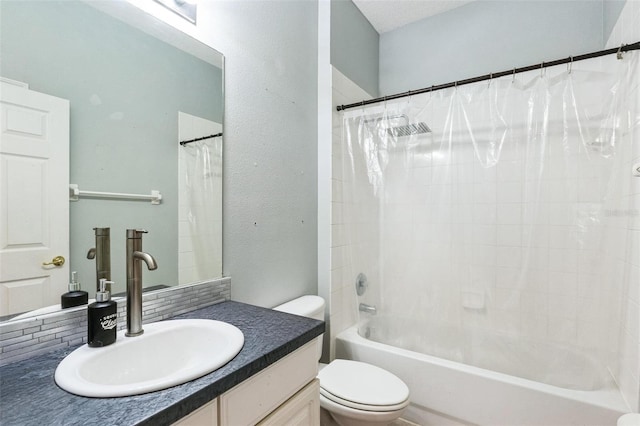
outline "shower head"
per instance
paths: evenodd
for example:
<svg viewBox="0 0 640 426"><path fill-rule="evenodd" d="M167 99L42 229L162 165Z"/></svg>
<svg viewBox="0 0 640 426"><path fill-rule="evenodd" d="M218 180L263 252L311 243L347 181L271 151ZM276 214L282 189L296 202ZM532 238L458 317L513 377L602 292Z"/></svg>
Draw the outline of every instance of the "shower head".
<svg viewBox="0 0 640 426"><path fill-rule="evenodd" d="M413 123L390 128L387 129L387 132L390 136L399 137L428 133L432 132L426 123L422 122L417 123Z"/></svg>
<svg viewBox="0 0 640 426"><path fill-rule="evenodd" d="M389 136L400 137L420 134L431 133L432 131L425 122L411 123L409 117L405 114L400 115L393 115L371 118L364 121L365 124L375 123L377 125L381 122L385 122L390 123L399 119L404 120L406 124L387 128L385 130Z"/></svg>

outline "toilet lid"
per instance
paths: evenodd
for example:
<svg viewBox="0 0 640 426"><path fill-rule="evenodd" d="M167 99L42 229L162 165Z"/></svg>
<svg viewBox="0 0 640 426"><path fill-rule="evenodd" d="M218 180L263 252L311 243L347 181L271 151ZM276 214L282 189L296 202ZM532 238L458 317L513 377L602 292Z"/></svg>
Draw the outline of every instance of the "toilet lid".
<svg viewBox="0 0 640 426"><path fill-rule="evenodd" d="M320 381L321 393L337 402L351 402L357 405L387 407L408 404L409 390L405 383L396 376L385 370L375 366L361 362L346 360L335 360L319 372L318 377ZM338 398L331 398L332 394Z"/></svg>

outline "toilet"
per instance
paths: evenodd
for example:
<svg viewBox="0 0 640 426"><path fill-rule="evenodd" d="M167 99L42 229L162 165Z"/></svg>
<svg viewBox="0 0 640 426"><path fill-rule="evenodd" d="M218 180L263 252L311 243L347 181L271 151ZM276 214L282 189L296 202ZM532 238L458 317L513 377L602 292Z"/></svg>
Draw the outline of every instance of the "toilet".
<svg viewBox="0 0 640 426"><path fill-rule="evenodd" d="M373 365L357 361L337 359L326 365L320 363L318 377L320 384L320 404L340 426L386 425L399 418L409 403L409 390L405 383L397 377L389 372ZM324 320L325 300L318 296L306 295L290 301L274 308L275 310L320 320ZM322 336L317 338L319 360L322 351Z"/></svg>

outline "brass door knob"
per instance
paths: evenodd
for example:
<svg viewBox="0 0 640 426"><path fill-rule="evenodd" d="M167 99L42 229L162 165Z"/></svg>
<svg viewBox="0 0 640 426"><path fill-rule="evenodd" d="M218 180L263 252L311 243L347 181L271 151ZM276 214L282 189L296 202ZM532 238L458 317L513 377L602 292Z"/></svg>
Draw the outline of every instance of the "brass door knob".
<svg viewBox="0 0 640 426"><path fill-rule="evenodd" d="M57 256L53 258L51 262L43 262L42 264L43 266L48 265L60 266L64 265L65 261L65 258L62 256Z"/></svg>

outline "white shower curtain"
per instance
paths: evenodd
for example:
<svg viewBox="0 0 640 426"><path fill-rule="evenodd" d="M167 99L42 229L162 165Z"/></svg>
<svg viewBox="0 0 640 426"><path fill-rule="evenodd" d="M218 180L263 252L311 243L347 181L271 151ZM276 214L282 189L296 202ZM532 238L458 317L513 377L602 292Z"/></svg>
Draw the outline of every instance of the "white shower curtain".
<svg viewBox="0 0 640 426"><path fill-rule="evenodd" d="M358 301L377 306L377 316L360 313L360 331L371 338L425 353L563 387L586 390L603 387L610 378L606 370L616 370L617 327L623 290L619 277L625 254L625 220L629 220L628 188L633 148L637 158L640 121L638 114L638 53L625 53L623 61L610 56L433 92L346 111L343 116L343 174L344 220L347 226L350 276L366 273L370 288Z"/></svg>
<svg viewBox="0 0 640 426"><path fill-rule="evenodd" d="M194 282L221 276L222 270L222 249L221 245L222 235L222 145L223 141L221 137L217 137L193 142L180 147L183 153L181 157L184 182L183 195L186 201L180 208L185 210L189 228L189 241L182 241L183 245L187 247L186 251L193 256L192 263L185 269L190 271L184 282Z"/></svg>

